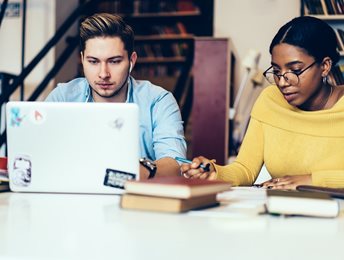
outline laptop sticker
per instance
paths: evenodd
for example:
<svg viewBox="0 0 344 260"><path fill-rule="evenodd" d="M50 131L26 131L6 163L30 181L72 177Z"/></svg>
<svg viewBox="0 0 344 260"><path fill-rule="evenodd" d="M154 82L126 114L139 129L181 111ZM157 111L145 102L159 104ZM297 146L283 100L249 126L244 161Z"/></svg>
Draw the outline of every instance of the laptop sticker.
<svg viewBox="0 0 344 260"><path fill-rule="evenodd" d="M116 188L124 189L124 185L126 181L131 180L135 180L135 178L136 174L130 173L112 169L106 169L106 173L103 184L106 186L108 186Z"/></svg>
<svg viewBox="0 0 344 260"><path fill-rule="evenodd" d="M25 116L26 115L22 115L21 112L20 108L16 107L12 107L10 111L10 125L13 127L20 127L23 120Z"/></svg>
<svg viewBox="0 0 344 260"><path fill-rule="evenodd" d="M30 116L31 121L35 124L40 124L44 123L44 122L46 118L46 113L44 111L36 109L35 109L31 111Z"/></svg>
<svg viewBox="0 0 344 260"><path fill-rule="evenodd" d="M31 158L27 155L17 155L14 160L13 167L13 174L11 175L11 179L12 183L16 185L16 186L25 187L29 186L31 182L31 177L32 167Z"/></svg>
<svg viewBox="0 0 344 260"><path fill-rule="evenodd" d="M119 117L121 118L117 118L114 120L109 122L109 126L114 129L121 130L123 126L125 121L124 118Z"/></svg>

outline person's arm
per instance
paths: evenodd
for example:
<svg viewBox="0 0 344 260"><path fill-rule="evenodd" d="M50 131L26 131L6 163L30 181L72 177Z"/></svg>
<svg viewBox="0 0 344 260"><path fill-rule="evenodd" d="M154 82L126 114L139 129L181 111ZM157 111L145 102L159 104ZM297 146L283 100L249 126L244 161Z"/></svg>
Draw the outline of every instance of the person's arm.
<svg viewBox="0 0 344 260"><path fill-rule="evenodd" d="M181 116L178 104L170 92L167 92L158 99L152 110L153 130L153 148L156 160L155 161L157 168L156 176L165 176L180 175L179 163L174 160L175 157L181 157L185 158L186 154L186 144L184 136L183 122Z"/></svg>
<svg viewBox="0 0 344 260"><path fill-rule="evenodd" d="M193 159L193 163L189 165L183 164L181 168L182 173L185 177L194 178L199 178L216 179L230 182L233 186L243 185L248 186L253 185L260 171L263 164L264 146L264 137L262 124L258 121L251 118L249 125L242 144L237 158L234 162L228 165L222 166L213 163L208 159L201 156ZM211 166L209 172L205 172L197 166L201 163L206 164L211 162Z"/></svg>
<svg viewBox="0 0 344 260"><path fill-rule="evenodd" d="M155 161L156 167L157 165L157 170L155 176L176 176L180 175L180 171L179 164L172 158L166 157ZM140 178L143 179L147 179L150 173L149 170L142 165L140 165Z"/></svg>
<svg viewBox="0 0 344 260"><path fill-rule="evenodd" d="M264 137L263 126L260 122L253 118L251 118L250 122L238 154L236 160L232 163L226 166L220 166L215 164L215 170L217 174L216 178L222 180L230 182L235 186L240 185L248 186L253 185L259 173L264 162Z"/></svg>

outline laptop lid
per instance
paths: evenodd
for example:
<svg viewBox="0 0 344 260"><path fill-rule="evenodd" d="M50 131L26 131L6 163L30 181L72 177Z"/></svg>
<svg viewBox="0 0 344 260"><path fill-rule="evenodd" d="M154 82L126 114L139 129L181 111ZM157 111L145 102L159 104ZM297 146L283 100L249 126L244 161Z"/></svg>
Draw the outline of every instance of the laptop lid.
<svg viewBox="0 0 344 260"><path fill-rule="evenodd" d="M94 193L121 193L124 182L128 179L138 179L139 173L139 116L137 104L119 103L75 103L53 102L8 102L6 106L7 139L8 153L8 167L11 191L38 192Z"/></svg>

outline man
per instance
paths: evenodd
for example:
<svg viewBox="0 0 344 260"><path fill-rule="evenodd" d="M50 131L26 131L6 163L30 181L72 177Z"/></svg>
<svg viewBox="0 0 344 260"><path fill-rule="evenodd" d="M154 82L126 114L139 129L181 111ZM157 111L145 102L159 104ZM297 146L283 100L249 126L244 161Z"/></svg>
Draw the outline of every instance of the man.
<svg viewBox="0 0 344 260"><path fill-rule="evenodd" d="M140 159L140 178L151 178L155 176L176 175L180 174L179 165L173 158L177 156L185 157L186 145L183 133L183 125L178 105L172 94L160 87L154 85L148 81L138 81L129 75L137 60L137 55L133 48L134 44L134 34L130 26L125 23L120 16L103 13L91 16L85 19L80 26L80 36L81 58L85 77L75 79L67 83L59 84L47 97L46 101L68 102L116 102L137 103L140 109L140 148L142 159Z"/></svg>

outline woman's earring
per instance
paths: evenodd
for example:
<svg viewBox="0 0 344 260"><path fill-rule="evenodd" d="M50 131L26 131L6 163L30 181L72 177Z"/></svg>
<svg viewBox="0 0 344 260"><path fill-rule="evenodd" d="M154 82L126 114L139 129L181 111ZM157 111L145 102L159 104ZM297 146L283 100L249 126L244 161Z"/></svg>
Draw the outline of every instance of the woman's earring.
<svg viewBox="0 0 344 260"><path fill-rule="evenodd" d="M327 75L323 77L322 78L323 84L328 84L328 80Z"/></svg>

